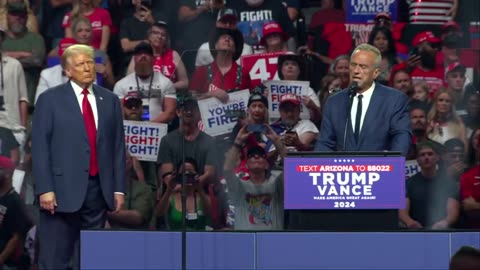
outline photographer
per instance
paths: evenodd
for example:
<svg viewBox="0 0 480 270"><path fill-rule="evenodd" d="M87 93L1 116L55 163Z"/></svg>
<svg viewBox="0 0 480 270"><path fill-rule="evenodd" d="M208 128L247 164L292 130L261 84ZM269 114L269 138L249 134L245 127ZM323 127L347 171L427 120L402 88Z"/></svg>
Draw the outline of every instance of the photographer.
<svg viewBox="0 0 480 270"><path fill-rule="evenodd" d="M156 207L157 211L157 218L165 218L167 225L170 230L178 230L182 229L183 220L182 219L182 185L183 177L185 177L186 189L186 225L189 230L205 230L206 225L209 223L211 206L210 200L203 188L197 170L197 163L195 159L186 157L184 165L180 164L177 171L167 172L163 174L163 181L165 185L164 192Z"/></svg>

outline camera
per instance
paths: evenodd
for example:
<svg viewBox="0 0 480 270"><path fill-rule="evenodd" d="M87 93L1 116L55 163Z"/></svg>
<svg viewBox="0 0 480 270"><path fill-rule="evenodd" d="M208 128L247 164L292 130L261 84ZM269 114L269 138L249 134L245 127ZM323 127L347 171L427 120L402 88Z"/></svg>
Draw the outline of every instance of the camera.
<svg viewBox="0 0 480 270"><path fill-rule="evenodd" d="M196 182L196 174L192 173L187 171L182 174L178 174L176 178L177 183L182 184L183 178L185 175L185 180L186 184L192 184Z"/></svg>
<svg viewBox="0 0 480 270"><path fill-rule="evenodd" d="M265 125L257 124L250 124L247 126L247 130L248 132L261 133L266 133L267 129Z"/></svg>

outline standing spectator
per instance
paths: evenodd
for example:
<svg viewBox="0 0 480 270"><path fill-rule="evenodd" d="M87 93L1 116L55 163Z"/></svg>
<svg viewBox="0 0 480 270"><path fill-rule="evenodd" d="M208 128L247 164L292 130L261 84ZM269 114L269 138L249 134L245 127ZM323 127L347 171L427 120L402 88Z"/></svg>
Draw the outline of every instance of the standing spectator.
<svg viewBox="0 0 480 270"><path fill-rule="evenodd" d="M345 23L346 19L345 18L345 11L340 9L335 9L335 0L321 0L319 10L315 12L312 16L310 24L308 29L313 29L319 26L334 22L341 23Z"/></svg>
<svg viewBox="0 0 480 270"><path fill-rule="evenodd" d="M8 15L7 13L8 30L6 38L2 45L2 48L5 54L18 60L22 65L24 72L27 86L28 100L33 101L35 97L35 92L42 66L44 61L45 53L44 40L38 33L30 32L26 26L27 18L28 14L26 5L22 2L15 3L7 4Z"/></svg>
<svg viewBox="0 0 480 270"><path fill-rule="evenodd" d="M471 136L474 129L480 128L480 92L473 89L467 89L464 95L463 102L465 108L466 114L462 115L462 120L465 125L466 129L467 137Z"/></svg>
<svg viewBox="0 0 480 270"><path fill-rule="evenodd" d="M238 17L238 13L232 9L225 8L220 10L217 17L216 26L218 28L223 28L232 30L237 29ZM210 64L214 61L213 57L209 49L209 43L205 41L200 47L197 53L195 65L196 67ZM248 55L253 53L252 47L244 42L242 51L241 56ZM240 64L240 59L237 59L237 64Z"/></svg>
<svg viewBox="0 0 480 270"><path fill-rule="evenodd" d="M414 93L414 89L411 78L407 71L404 69L393 68L390 74L390 85L395 89L399 90L409 97L411 100Z"/></svg>
<svg viewBox="0 0 480 270"><path fill-rule="evenodd" d="M478 186L480 182L480 163L475 163L473 167L462 175L460 179L460 189L462 204L465 213L467 226L470 229L480 229L480 190ZM476 161L480 161L480 130L477 129L475 136L476 137L472 137L472 143L475 149L471 150L474 156Z"/></svg>
<svg viewBox="0 0 480 270"><path fill-rule="evenodd" d="M152 47L154 55L153 68L154 72L159 72L172 81L174 86L177 91L186 90L189 82L185 66L177 51L170 48L171 40L168 26L164 21L155 22L148 31L148 41ZM128 74L134 71L135 66L135 62L132 58L127 72Z"/></svg>
<svg viewBox="0 0 480 270"><path fill-rule="evenodd" d="M406 159L409 160L416 159L416 145L426 142L428 142L434 147L436 152L440 152L442 145L429 139L427 136L427 129L428 125L427 118L427 112L425 107L420 103L412 103L410 110L410 119L412 132L413 136L412 138L412 142L410 145L409 154Z"/></svg>
<svg viewBox="0 0 480 270"><path fill-rule="evenodd" d="M436 167L439 160L439 157L432 145L428 143L423 143L417 146L417 161L420 165L421 171L407 180L406 185L406 205L405 209L399 210L399 216L401 221L405 224L407 228L413 229L428 228L436 230L450 228L455 224L458 218L460 209L458 190L458 183L450 181L437 171Z"/></svg>
<svg viewBox="0 0 480 270"><path fill-rule="evenodd" d="M217 28L215 33L210 40L210 50L215 59L213 63L203 66L197 68L194 73L190 85L190 89L197 95L199 99L203 99L211 97L215 97L225 103L228 101L228 92L247 89L251 88L251 82L249 74L242 71L241 67L235 62L240 57L243 47L243 38L240 32L234 28L234 30L221 28Z"/></svg>
<svg viewBox="0 0 480 270"><path fill-rule="evenodd" d="M460 139L454 138L445 142L441 159L439 166L439 170L447 177L452 181L459 182L461 175L465 172L467 168L466 159L466 147Z"/></svg>
<svg viewBox="0 0 480 270"><path fill-rule="evenodd" d="M93 84L95 73L94 51L89 45L74 45L67 48L62 57L63 68L70 81L45 92L39 97L32 123L32 142L33 170L35 182L35 195L39 197L39 203L41 208L38 232L40 246L39 263L40 269L66 269L73 254L75 242L79 239L81 229L99 229L104 227L107 210L120 210L124 204L125 182L125 146L124 129L121 108L117 98L111 91Z"/></svg>
<svg viewBox="0 0 480 270"><path fill-rule="evenodd" d="M12 3L18 3L23 2L26 7L27 12L27 16L26 25L28 29L29 32L39 33L39 29L38 25L37 18L34 13L30 7L30 3L29 0L2 0L0 3L1 8L0 9L0 25L5 26L8 24L7 21L8 5Z"/></svg>
<svg viewBox="0 0 480 270"><path fill-rule="evenodd" d="M243 127L238 134L232 147L227 153L224 168L230 198L235 208L235 230L279 230L283 229L284 218L283 215L283 174L276 171L270 171L266 155L265 149L259 146L250 147L247 152L247 159L246 166L248 170L249 180L242 179L242 173L234 174L233 170L235 167L238 153L244 146L245 141L251 133L247 132L247 128ZM267 125L267 131L265 135L272 141L278 151L279 155L282 159L286 156L286 150L279 136Z"/></svg>
<svg viewBox="0 0 480 270"><path fill-rule="evenodd" d="M321 86L319 92L318 90L318 95L320 100L321 106L319 107L323 110L325 104L329 96L334 93L340 90L341 90L341 81L338 75L332 73L328 73L322 78L320 86Z"/></svg>
<svg viewBox="0 0 480 270"><path fill-rule="evenodd" d="M260 44L265 48L265 53L287 52L288 50L287 41L288 43L289 37L286 31L285 33L279 24L275 22L270 22L263 25L262 32L262 36L260 40Z"/></svg>
<svg viewBox="0 0 480 270"><path fill-rule="evenodd" d="M469 168L470 168L476 165L480 164L480 155L477 154L480 153L480 128L475 128L472 132L471 136L469 137L469 141L467 157L467 164Z"/></svg>
<svg viewBox="0 0 480 270"><path fill-rule="evenodd" d="M171 81L160 72L153 71L153 50L150 44L144 42L137 45L134 50L135 72L128 75L123 78L115 84L114 92L121 100L130 92L140 92L142 95L144 109L146 113L145 120L160 123L168 123L173 120L175 116L176 100L176 91Z"/></svg>
<svg viewBox="0 0 480 270"><path fill-rule="evenodd" d="M330 66L330 68L329 72L336 75L340 78L341 82L341 88L347 88L350 83L350 57L347 55L342 55L335 58Z"/></svg>
<svg viewBox="0 0 480 270"><path fill-rule="evenodd" d="M110 38L110 27L112 23L110 15L108 11L104 9L99 7L99 4L97 0L72 0L72 4L73 3L71 12L67 13L64 18L62 25L65 29L65 37L73 37L72 31L70 29L71 22L77 18L81 16L85 16L91 23L93 36L91 44L95 49L99 49L103 51L103 52L107 52L107 48Z"/></svg>
<svg viewBox="0 0 480 270"><path fill-rule="evenodd" d="M453 94L453 97L456 102L455 106L456 110L461 110L465 109L465 105L463 102L464 89L466 78L465 74L466 72L466 67L459 62L455 62L447 66L446 71L446 76L447 90Z"/></svg>
<svg viewBox="0 0 480 270"><path fill-rule="evenodd" d="M16 166L10 159L4 156L0 156L0 269L17 269L14 260L19 249L23 248L23 240L27 232L30 228L29 222L26 216L26 212L25 205L19 195L12 186L12 176Z"/></svg>

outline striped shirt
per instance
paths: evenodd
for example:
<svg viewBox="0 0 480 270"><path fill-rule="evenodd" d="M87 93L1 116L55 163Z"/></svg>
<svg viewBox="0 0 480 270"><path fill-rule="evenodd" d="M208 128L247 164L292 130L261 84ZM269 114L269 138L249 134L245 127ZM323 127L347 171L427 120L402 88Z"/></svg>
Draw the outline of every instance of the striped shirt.
<svg viewBox="0 0 480 270"><path fill-rule="evenodd" d="M453 7L453 0L409 0L409 13L410 23L415 24L443 24L448 21L452 20L451 16L447 16L448 11Z"/></svg>

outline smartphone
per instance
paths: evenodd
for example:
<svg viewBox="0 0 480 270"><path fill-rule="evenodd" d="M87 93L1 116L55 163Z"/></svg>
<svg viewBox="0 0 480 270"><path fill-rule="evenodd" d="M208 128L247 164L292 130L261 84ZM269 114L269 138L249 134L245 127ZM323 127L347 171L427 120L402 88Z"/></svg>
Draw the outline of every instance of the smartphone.
<svg viewBox="0 0 480 270"><path fill-rule="evenodd" d="M265 125L257 124L250 124L247 126L247 130L248 132L261 133L266 133L267 131L267 129Z"/></svg>

